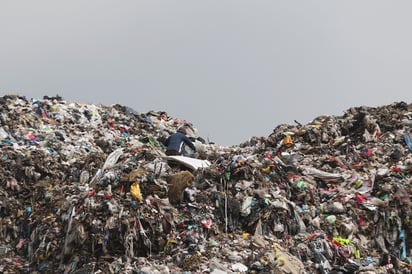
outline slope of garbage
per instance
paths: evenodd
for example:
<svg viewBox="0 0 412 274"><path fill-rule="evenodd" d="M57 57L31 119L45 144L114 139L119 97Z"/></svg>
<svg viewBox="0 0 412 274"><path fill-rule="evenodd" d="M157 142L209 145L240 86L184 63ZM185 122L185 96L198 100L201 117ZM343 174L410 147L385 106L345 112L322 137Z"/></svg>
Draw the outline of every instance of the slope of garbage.
<svg viewBox="0 0 412 274"><path fill-rule="evenodd" d="M278 125L268 137L253 137L241 144L228 147L206 142L189 121L172 117L163 111L139 112L123 105L104 106L69 102L58 96L33 99L18 95L4 95L0 100L0 273L245 273L412 273L412 204L411 200L412 150L411 134L412 118L412 105L403 102L377 107L352 107L341 116L318 116L308 124ZM180 127L184 127L197 149L182 157L166 157L163 141ZM191 159L208 164L204 166L187 165Z"/></svg>

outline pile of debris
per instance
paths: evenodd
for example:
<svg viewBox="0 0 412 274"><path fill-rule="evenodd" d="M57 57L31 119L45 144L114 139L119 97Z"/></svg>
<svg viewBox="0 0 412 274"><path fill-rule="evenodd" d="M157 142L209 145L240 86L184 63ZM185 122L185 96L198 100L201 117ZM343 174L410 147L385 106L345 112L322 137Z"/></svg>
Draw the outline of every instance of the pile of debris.
<svg viewBox="0 0 412 274"><path fill-rule="evenodd" d="M141 113L122 105L103 106L68 102L59 96L31 99L17 95L0 96L0 273L289 273L410 273L412 269L412 144L411 140L412 106L402 102L380 107L356 107L348 109L342 116L321 116L306 124L278 125L268 137L253 137L241 144L228 147L207 143L189 121L170 117L165 111ZM193 157L164 155L164 140L182 126L197 147Z"/></svg>

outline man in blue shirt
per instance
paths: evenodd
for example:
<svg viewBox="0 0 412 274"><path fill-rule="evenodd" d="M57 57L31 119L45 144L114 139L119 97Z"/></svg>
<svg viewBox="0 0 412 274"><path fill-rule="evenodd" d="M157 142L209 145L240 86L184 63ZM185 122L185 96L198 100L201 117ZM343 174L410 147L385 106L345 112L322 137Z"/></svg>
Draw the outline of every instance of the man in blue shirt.
<svg viewBox="0 0 412 274"><path fill-rule="evenodd" d="M184 128L179 128L177 132L168 137L164 143L164 144L167 148L165 153L169 156L174 155L182 155L184 146L185 145L189 146L193 151L195 151L195 147L192 141L186 136L186 132Z"/></svg>

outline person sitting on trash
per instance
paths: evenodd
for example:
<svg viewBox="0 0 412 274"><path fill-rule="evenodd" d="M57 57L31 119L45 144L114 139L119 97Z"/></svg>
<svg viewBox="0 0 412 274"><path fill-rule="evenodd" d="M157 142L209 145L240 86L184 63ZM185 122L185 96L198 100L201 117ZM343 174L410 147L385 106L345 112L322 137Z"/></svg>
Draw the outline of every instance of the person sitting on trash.
<svg viewBox="0 0 412 274"><path fill-rule="evenodd" d="M186 135L186 130L182 127L177 130L177 132L169 136L164 143L164 144L167 148L165 153L169 156L174 155L180 155L185 154L184 147L186 145L192 149L194 153L196 151L194 144Z"/></svg>

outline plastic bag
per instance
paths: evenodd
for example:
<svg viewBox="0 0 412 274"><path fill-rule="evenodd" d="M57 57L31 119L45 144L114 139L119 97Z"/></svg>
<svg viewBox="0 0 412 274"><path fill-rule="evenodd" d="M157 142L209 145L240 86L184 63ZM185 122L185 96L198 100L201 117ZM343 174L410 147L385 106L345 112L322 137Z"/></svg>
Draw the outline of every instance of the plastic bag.
<svg viewBox="0 0 412 274"><path fill-rule="evenodd" d="M123 148L119 148L114 151L109 155L104 164L102 169L104 170L112 168L116 163L121 155L123 154Z"/></svg>
<svg viewBox="0 0 412 274"><path fill-rule="evenodd" d="M132 197L136 199L137 201L142 202L142 196L140 188L140 185L136 182L132 184L130 190Z"/></svg>
<svg viewBox="0 0 412 274"><path fill-rule="evenodd" d="M283 140L283 144L287 147L288 147L288 148L293 146L294 144L294 143L291 136L290 135L286 135Z"/></svg>

